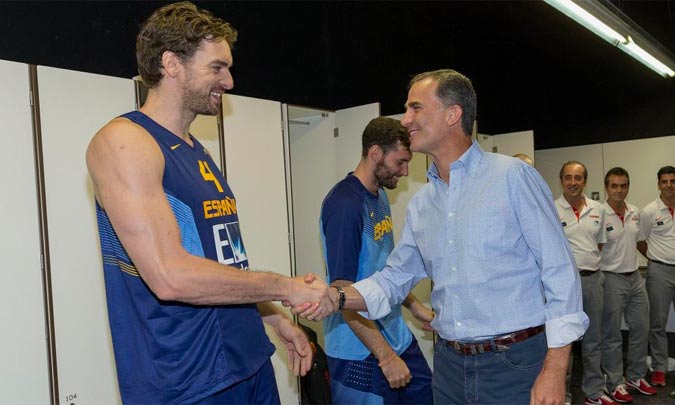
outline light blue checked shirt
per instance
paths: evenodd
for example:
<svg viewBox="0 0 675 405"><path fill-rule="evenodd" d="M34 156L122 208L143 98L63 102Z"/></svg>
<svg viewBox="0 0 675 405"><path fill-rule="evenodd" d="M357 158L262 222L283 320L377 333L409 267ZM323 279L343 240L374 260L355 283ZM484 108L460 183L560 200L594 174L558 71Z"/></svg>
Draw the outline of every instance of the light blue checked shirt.
<svg viewBox="0 0 675 405"><path fill-rule="evenodd" d="M558 218L550 189L536 170L517 159L485 152L475 142L460 158L451 164L449 186L440 179L436 167L432 165L427 174L430 181L409 202L401 239L388 259L386 267L372 276L353 285L365 299L369 311L362 314L373 320L388 314L391 306L402 302L414 286L424 277L433 279L431 302L436 315L431 324L445 340L476 341L539 325L545 324L549 347L561 347L581 338L588 325L588 318L582 310L582 299L579 275Z"/></svg>

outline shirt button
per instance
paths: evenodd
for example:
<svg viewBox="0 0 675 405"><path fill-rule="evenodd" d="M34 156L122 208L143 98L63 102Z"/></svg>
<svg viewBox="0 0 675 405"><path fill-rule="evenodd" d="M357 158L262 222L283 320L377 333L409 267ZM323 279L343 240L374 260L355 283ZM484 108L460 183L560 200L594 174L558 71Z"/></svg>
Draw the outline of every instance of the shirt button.
<svg viewBox="0 0 675 405"><path fill-rule="evenodd" d="M463 326L462 325L462 323L461 322L457 322L456 326L457 325L459 327Z"/></svg>
<svg viewBox="0 0 675 405"><path fill-rule="evenodd" d="M455 215L453 214L455 213L451 212L447 215L451 218Z"/></svg>
<svg viewBox="0 0 675 405"><path fill-rule="evenodd" d="M449 240L448 242L449 244L453 244L455 242L453 240Z"/></svg>
<svg viewBox="0 0 675 405"><path fill-rule="evenodd" d="M457 270L456 267L452 267L451 270L452 272L453 270L453 272Z"/></svg>

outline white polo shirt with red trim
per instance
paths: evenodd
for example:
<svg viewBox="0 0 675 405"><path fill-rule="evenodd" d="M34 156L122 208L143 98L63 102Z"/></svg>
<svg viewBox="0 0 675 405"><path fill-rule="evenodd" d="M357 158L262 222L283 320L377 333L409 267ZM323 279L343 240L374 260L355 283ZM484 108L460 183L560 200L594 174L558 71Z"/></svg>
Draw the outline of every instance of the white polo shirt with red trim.
<svg viewBox="0 0 675 405"><path fill-rule="evenodd" d="M675 223L673 215L660 197L654 201L646 205L642 210L640 214L640 233L639 240L646 241L648 246L647 257L650 259L673 265L675 265Z"/></svg>
<svg viewBox="0 0 675 405"><path fill-rule="evenodd" d="M626 273L635 271L639 266L636 246L638 239L640 230L639 225L639 219L640 215L637 207L629 203L625 203L626 209L622 217L616 213L606 201L603 205L605 212L605 227L607 238L607 242L603 247L601 253L600 269L604 271L608 271L616 273Z"/></svg>
<svg viewBox="0 0 675 405"><path fill-rule="evenodd" d="M588 198L584 195L586 204L581 211L578 218L572 207L567 201L563 194L555 202L556 207L562 227L572 250L577 266L578 270L598 270L600 262L600 252L597 245L607 243L605 225L605 211L602 205L598 202Z"/></svg>

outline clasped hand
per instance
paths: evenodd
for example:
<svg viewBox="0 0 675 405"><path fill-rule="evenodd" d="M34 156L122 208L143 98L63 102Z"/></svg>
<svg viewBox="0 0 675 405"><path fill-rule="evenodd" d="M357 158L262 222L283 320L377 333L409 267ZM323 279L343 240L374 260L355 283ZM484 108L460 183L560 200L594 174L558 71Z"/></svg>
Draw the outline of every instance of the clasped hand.
<svg viewBox="0 0 675 405"><path fill-rule="evenodd" d="M321 278L317 277L311 272L306 275L292 278L293 286L289 299L282 302L284 306L290 307L293 314L312 321L319 321L337 311L339 295L335 289L329 287Z"/></svg>

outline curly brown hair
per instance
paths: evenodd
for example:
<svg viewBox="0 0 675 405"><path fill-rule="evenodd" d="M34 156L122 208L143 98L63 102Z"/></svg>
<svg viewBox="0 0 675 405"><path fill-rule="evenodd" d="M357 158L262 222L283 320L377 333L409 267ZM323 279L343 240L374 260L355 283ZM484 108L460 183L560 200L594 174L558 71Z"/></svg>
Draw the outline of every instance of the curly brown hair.
<svg viewBox="0 0 675 405"><path fill-rule="evenodd" d="M147 87L152 88L158 85L163 76L161 59L164 52L169 51L174 52L184 62L190 59L198 49L202 40L217 41L225 40L232 49L237 37L237 31L230 24L215 16L209 10L199 9L191 2L178 2L163 7L155 11L143 24L137 37L136 46L136 54L138 71Z"/></svg>
<svg viewBox="0 0 675 405"><path fill-rule="evenodd" d="M371 120L367 125L362 135L362 157L366 157L370 148L374 145L380 146L384 154L396 148L399 143L408 151L410 148L410 137L407 129L401 125L400 121L387 117L378 117Z"/></svg>

